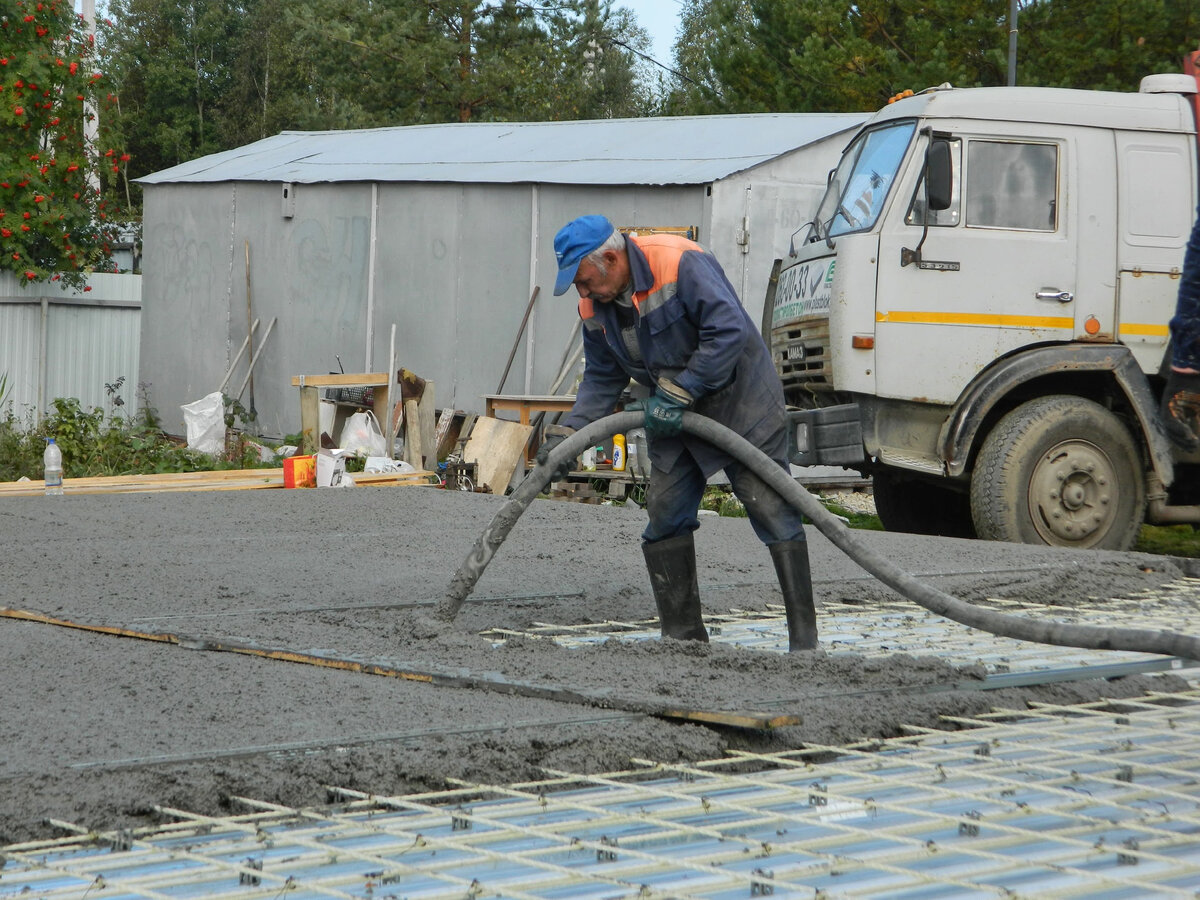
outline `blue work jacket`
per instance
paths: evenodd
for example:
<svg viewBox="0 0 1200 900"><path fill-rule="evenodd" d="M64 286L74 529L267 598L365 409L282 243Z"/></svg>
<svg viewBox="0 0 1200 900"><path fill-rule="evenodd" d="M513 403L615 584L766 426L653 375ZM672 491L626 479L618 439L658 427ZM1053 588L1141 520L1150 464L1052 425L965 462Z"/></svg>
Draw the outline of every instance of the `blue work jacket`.
<svg viewBox="0 0 1200 900"><path fill-rule="evenodd" d="M640 363L633 360L622 337L617 305L580 298L586 366L574 406L561 424L577 429L611 413L631 378L653 390L659 378L667 376L696 399L693 410L727 426L782 463L786 455L786 414L781 384L764 341L716 259L696 243L672 234L627 238ZM681 455L687 451L708 477L732 462L732 458L698 438L684 436L650 441L651 466L669 472Z"/></svg>

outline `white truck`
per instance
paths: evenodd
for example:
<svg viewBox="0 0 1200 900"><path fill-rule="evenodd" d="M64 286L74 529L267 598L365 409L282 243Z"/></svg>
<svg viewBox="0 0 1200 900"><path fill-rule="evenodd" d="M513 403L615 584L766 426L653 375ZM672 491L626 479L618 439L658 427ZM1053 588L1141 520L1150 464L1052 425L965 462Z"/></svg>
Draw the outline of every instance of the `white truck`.
<svg viewBox="0 0 1200 900"><path fill-rule="evenodd" d="M795 423L794 463L844 466L871 476L877 511L886 529L1073 547L1124 549L1133 546L1142 523L1200 523L1200 455L1184 457L1170 445L1157 414L1183 257L1198 201L1196 54L1189 56L1182 74L1149 76L1137 94L1016 87L957 89L943 86L891 102L858 130L833 173L815 219L797 234L767 297L769 342Z"/></svg>

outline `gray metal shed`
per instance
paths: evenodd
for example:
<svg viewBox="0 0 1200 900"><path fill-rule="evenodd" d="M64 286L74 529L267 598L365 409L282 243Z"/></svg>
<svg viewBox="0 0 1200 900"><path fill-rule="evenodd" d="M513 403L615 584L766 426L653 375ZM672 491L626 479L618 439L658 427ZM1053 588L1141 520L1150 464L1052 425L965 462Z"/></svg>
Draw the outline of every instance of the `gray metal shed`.
<svg viewBox="0 0 1200 900"><path fill-rule="evenodd" d="M749 115L534 123L469 123L330 132L287 132L234 150L201 158L145 177L144 286L140 375L168 430L184 431L179 407L216 389L248 333L248 295L254 318L277 321L254 372L254 398L261 434L278 437L299 431L299 403L291 376L336 371L338 355L347 372L386 370L392 325L396 326L396 363L436 382L436 404L481 412L484 393L495 393L533 288L541 290L504 391L545 394L558 371L576 318L574 293L554 298L554 232L577 214L600 212L622 227L689 227L719 258L753 318L759 321L772 260L785 253L790 235L808 220L849 132L866 119L866 114L759 114Z"/></svg>

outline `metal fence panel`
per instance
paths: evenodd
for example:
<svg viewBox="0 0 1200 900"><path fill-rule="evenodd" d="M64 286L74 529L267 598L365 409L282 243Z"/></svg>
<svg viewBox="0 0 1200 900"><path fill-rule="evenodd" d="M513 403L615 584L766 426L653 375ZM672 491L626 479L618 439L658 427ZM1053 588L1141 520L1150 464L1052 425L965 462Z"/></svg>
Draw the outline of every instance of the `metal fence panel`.
<svg viewBox="0 0 1200 900"><path fill-rule="evenodd" d="M84 409L99 407L110 413L118 406L128 413L136 409L141 315L141 275L93 275L89 280L90 291L79 292L45 284L25 286L9 273L0 273L0 375L6 376L8 392L0 404L0 415L11 413L19 419L37 420L50 409L55 398L76 398Z"/></svg>

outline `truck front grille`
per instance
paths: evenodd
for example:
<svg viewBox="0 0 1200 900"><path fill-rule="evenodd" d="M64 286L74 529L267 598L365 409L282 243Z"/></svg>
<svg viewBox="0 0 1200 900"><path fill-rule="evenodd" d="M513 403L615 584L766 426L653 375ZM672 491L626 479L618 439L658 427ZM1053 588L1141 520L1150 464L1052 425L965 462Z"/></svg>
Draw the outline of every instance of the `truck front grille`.
<svg viewBox="0 0 1200 900"><path fill-rule="evenodd" d="M795 387L809 391L831 388L829 323L826 317L814 317L807 319L802 319L774 329L772 333L772 350L773 360L786 392Z"/></svg>

